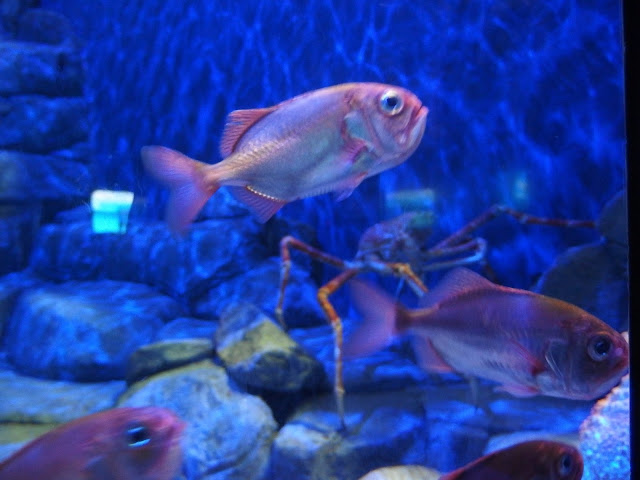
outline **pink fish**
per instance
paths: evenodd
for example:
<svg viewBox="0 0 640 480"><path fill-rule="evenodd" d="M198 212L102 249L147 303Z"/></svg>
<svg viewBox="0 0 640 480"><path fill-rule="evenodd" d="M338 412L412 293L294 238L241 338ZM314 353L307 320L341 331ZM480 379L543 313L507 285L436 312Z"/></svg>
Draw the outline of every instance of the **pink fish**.
<svg viewBox="0 0 640 480"><path fill-rule="evenodd" d="M374 83L348 83L325 88L300 95L272 107L233 111L228 117L219 149L224 161L211 165L196 161L176 151L161 146L145 146L141 151L143 163L150 174L171 189L167 210L167 221L173 230L184 231L213 193L224 185L264 223L286 204L298 199L336 191L338 201L345 198L365 179L402 163L415 151L423 136L428 110L414 94L400 87Z"/></svg>
<svg viewBox="0 0 640 480"><path fill-rule="evenodd" d="M543 440L535 440L517 444L511 447L496 451L454 471L441 476L439 480L581 480L583 472L583 457L575 447L563 443Z"/></svg>
<svg viewBox="0 0 640 480"><path fill-rule="evenodd" d="M170 410L157 407L118 408L86 416L62 425L32 441L0 464L0 480L32 480L36 479L59 480L172 480L179 472L182 464L181 435L184 425Z"/></svg>
<svg viewBox="0 0 640 480"><path fill-rule="evenodd" d="M425 370L435 372L454 372L472 377L480 377L498 382L499 388L516 396L546 395L571 399L591 400L600 397L617 384L629 368L629 349L624 337L596 317L569 303L527 291L496 285L468 269L457 268L446 275L435 289L426 294L421 308L408 310L378 290L360 283L354 284L354 301L365 317L364 323L347 343L344 350L346 356L360 356L384 347L395 335L411 333L419 363Z"/></svg>

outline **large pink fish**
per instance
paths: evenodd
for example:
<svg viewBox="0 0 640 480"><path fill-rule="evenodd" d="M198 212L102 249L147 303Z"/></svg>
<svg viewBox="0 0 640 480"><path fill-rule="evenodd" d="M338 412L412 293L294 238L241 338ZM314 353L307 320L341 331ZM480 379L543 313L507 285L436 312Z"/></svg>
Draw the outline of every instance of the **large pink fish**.
<svg viewBox="0 0 640 480"><path fill-rule="evenodd" d="M193 160L176 151L161 146L145 146L141 151L143 163L150 174L171 189L166 219L173 230L182 231L190 224L211 195L222 185L230 187L232 194L251 209L260 221L266 221L289 201L335 191L338 200L346 198L366 178L402 163L415 151L423 135L428 111L414 94L400 87L374 83L348 83L309 92L268 108L238 110L229 114L219 149L224 161L211 165Z"/></svg>
<svg viewBox="0 0 640 480"><path fill-rule="evenodd" d="M31 442L0 464L0 480L173 480L180 470L182 459L180 440L184 424L171 411L157 407L128 408L110 410L83 417L62 425Z"/></svg>
<svg viewBox="0 0 640 480"><path fill-rule="evenodd" d="M541 440L535 440L517 444L508 448L496 451L480 458L471 463L445 475L441 476L439 480L581 480L583 472L583 457L575 447L560 442Z"/></svg>
<svg viewBox="0 0 640 480"><path fill-rule="evenodd" d="M588 400L600 397L617 384L628 369L629 359L628 344L622 335L597 318L572 304L524 290L498 286L464 267L449 272L437 287L425 295L422 307L414 310L406 309L378 290L360 283L354 285L354 299L365 318L364 324L344 346L345 356L360 356L384 347L396 334L411 333L420 367L432 372L456 372L467 376L484 378L500 383L498 388L517 396L545 395L564 398Z"/></svg>

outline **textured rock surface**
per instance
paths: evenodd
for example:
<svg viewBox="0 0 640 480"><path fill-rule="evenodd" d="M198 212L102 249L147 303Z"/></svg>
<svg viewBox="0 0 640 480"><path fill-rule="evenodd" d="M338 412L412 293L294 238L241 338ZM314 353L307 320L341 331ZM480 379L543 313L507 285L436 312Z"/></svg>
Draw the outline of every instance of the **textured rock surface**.
<svg viewBox="0 0 640 480"><path fill-rule="evenodd" d="M70 282L60 285L46 285L23 292L7 324L4 344L10 361L20 371L40 377L84 381L97 381L124 378L128 356L138 347L152 341L156 331L167 321L183 314L182 308L173 300L160 294L143 285L106 281L92 282Z"/></svg>
<svg viewBox="0 0 640 480"><path fill-rule="evenodd" d="M60 155L45 155L31 154L14 151L0 150L0 168L3 174L0 178L0 200L8 203L12 202L20 204L44 200L59 199L70 203L89 196L91 176L87 166L80 163L74 158L67 158Z"/></svg>
<svg viewBox="0 0 640 480"><path fill-rule="evenodd" d="M155 405L173 409L188 425L184 437L186 460L183 468L188 478L226 480L238 479L257 480L263 478L268 466L272 441L276 431L276 425L269 409L264 402L257 397L239 391L228 378L223 369L208 361L159 374L136 384L122 397L121 406L132 406Z"/></svg>
<svg viewBox="0 0 640 480"><path fill-rule="evenodd" d="M280 277L280 262L279 257L272 257L254 266L244 273L210 290L195 306L194 310L197 315L212 318L217 318L225 307L231 303L239 301L250 302L261 308L264 312L273 315L278 297ZM308 272L294 264L290 272L290 280L285 292L284 311L284 321L289 328L325 324L327 321L316 299L317 287L310 277Z"/></svg>
<svg viewBox="0 0 640 480"><path fill-rule="evenodd" d="M0 423L19 423L54 424L66 422L85 415L113 407L119 395L123 393L126 387L124 381L114 381L101 383L81 384L71 382L36 379L28 376L23 376L7 370L0 370L0 390L2 394L2 400L0 404Z"/></svg>
<svg viewBox="0 0 640 480"><path fill-rule="evenodd" d="M284 392L294 392L304 388L313 388L326 381L322 365L308 354L277 325L252 304L243 303L229 306L223 313L219 328L216 333L217 353L224 363L230 376L241 385L257 389Z"/></svg>
<svg viewBox="0 0 640 480"><path fill-rule="evenodd" d="M176 339L157 342L140 347L131 354L127 362L126 379L127 383L131 384L144 378L161 372L213 357L214 351L211 340L201 339Z"/></svg>
<svg viewBox="0 0 640 480"><path fill-rule="evenodd" d="M191 338L203 338L213 342L215 336L215 332L218 326L217 322L213 322L194 318L182 317L171 321L164 325L157 333L155 339L156 341Z"/></svg>
<svg viewBox="0 0 640 480"><path fill-rule="evenodd" d="M630 478L631 458L630 435L630 379L628 374L623 379L620 385L613 389L611 393L597 403L586 420L580 425L579 445L584 458L585 465L584 480L625 480Z"/></svg>
<svg viewBox="0 0 640 480"><path fill-rule="evenodd" d="M164 223L129 223L126 234L94 234L90 222L81 222L70 225L50 224L41 229L31 261L31 265L36 273L52 280L87 279L104 278L134 282L146 283L176 298L188 301L196 299L225 281L250 269L265 257L265 248L260 239L260 225L250 219L212 220L195 224L185 238L179 238L172 234Z"/></svg>
<svg viewBox="0 0 640 480"><path fill-rule="evenodd" d="M331 397L316 400L300 409L279 432L274 443L272 458L271 478L294 478L302 480L319 480L329 478L358 478L374 468L387 465L424 462L427 442L424 432L426 425L419 399L389 396L374 397L354 396L351 403L355 408L347 413L347 434L336 431L338 421Z"/></svg>
<svg viewBox="0 0 640 480"><path fill-rule="evenodd" d="M83 95L84 78L81 60L81 54L79 50L70 46L54 46L35 43L0 42L0 95L37 94L53 97L58 96L70 97L75 96L79 97Z"/></svg>

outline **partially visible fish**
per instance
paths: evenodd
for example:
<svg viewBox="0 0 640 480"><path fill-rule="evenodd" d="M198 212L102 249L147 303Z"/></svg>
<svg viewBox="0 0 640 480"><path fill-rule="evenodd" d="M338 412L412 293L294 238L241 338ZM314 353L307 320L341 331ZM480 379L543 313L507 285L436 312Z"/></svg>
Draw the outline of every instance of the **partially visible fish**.
<svg viewBox="0 0 640 480"><path fill-rule="evenodd" d="M405 333L411 334L420 366L428 372L455 372L471 377L479 377L499 382L499 388L519 397L541 395L584 400L595 399L608 392L629 369L629 347L623 336L594 316L569 303L527 291L496 285L470 270L461 267L449 272L440 283L423 297L421 309L408 310L375 288L354 282L354 301L364 317L364 323L344 345L345 357L361 356L382 348L395 336Z"/></svg>
<svg viewBox="0 0 640 480"><path fill-rule="evenodd" d="M219 149L224 161L212 165L195 161L176 151L161 146L145 146L141 151L143 163L150 174L171 189L167 210L167 220L172 230L181 231L186 229L209 198L221 186L228 186L234 196L249 207L261 222L266 221L287 203L302 198L336 191L338 200L346 198L366 178L402 163L415 151L424 133L428 110L414 94L400 87L374 83L347 83L309 92L268 108L233 111L229 114Z"/></svg>
<svg viewBox="0 0 640 480"><path fill-rule="evenodd" d="M360 480L540 480L581 480L583 472L583 458L579 451L572 446L559 442L543 440L536 440L517 444L482 457L452 472L442 475L431 469L416 465L384 467L372 471L363 476Z"/></svg>
<svg viewBox="0 0 640 480"><path fill-rule="evenodd" d="M127 408L113 409L83 417L62 425L30 442L0 464L0 480L173 480L180 470L182 462L181 435L185 425L169 410L157 407Z"/></svg>
<svg viewBox="0 0 640 480"><path fill-rule="evenodd" d="M541 440L535 440L517 444L513 446L488 454L461 468L440 477L440 480L581 480L583 473L583 457L575 447L560 442Z"/></svg>

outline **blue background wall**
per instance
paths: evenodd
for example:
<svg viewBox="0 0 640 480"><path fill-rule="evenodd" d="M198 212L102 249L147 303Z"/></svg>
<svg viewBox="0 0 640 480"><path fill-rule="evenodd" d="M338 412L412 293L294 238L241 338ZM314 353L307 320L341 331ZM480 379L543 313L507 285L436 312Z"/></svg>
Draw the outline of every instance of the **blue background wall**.
<svg viewBox="0 0 640 480"><path fill-rule="evenodd" d="M162 143L205 161L218 162L217 146L226 114L233 109L266 106L311 89L348 81L378 81L402 85L414 91L430 109L425 136L419 149L404 165L365 182L353 196L338 206L329 195L290 204L281 214L308 220L320 229L320 239L327 249L348 256L354 255L359 234L369 225L382 219L381 197L396 188L434 188L438 230L435 237L452 231L493 203L505 203L537 215L594 218L607 200L625 184L621 6L617 0L557 0L546 2L524 0L338 1L238 1L44 0L43 6L62 11L73 20L79 36L86 42L87 90L91 105L91 138L96 153L93 166L96 186L135 191L148 197L150 215L159 216L165 194L143 176L138 149L148 143ZM527 287L558 253L573 244L595 238L592 232L553 231L543 227L523 227L503 220L483 233L491 242L493 261L503 283Z"/></svg>

